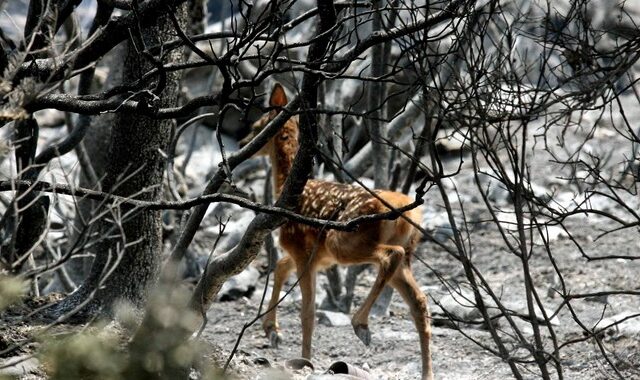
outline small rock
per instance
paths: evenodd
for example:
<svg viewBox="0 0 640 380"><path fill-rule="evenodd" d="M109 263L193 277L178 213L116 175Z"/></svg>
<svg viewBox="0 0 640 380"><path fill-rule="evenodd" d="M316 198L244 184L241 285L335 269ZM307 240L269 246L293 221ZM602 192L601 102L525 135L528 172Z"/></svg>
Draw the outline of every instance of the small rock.
<svg viewBox="0 0 640 380"><path fill-rule="evenodd" d="M363 369L343 361L339 361L332 364L327 371L328 373L349 375L359 379L371 379L373 378L370 373Z"/></svg>
<svg viewBox="0 0 640 380"><path fill-rule="evenodd" d="M33 372L37 372L40 365L39 360L34 357L30 355L22 355L0 360L0 376L12 376L20 377Z"/></svg>
<svg viewBox="0 0 640 380"><path fill-rule="evenodd" d="M531 184L531 189L534 195L535 196L540 200L545 203L545 204L549 202L552 198L547 187L538 185L536 184Z"/></svg>
<svg viewBox="0 0 640 380"><path fill-rule="evenodd" d="M640 320L636 312L626 311L607 318L603 319L596 324L595 329L607 328L609 330L615 331L625 335L635 335L640 334Z"/></svg>
<svg viewBox="0 0 640 380"><path fill-rule="evenodd" d="M469 292L464 291L460 294L448 294L442 297L438 302L442 310L443 308L442 314L446 315L450 314L460 320L470 322L479 320L481 318L481 314L477 308L476 308L473 294ZM438 312L438 309L434 310L434 314Z"/></svg>
<svg viewBox="0 0 640 380"><path fill-rule="evenodd" d="M263 357L255 357L252 362L257 365L263 367L271 367L271 363L270 362L267 358Z"/></svg>
<svg viewBox="0 0 640 380"><path fill-rule="evenodd" d="M318 317L318 323L324 325L333 327L346 326L351 325L351 318L347 315L343 313L324 310L320 310L316 313Z"/></svg>
<svg viewBox="0 0 640 380"><path fill-rule="evenodd" d="M512 321L516 329L521 333L526 336L533 336L534 332L530 322L517 317L512 317ZM493 321L494 326L500 326L500 330L510 332L514 329L513 328L508 320L504 317L501 317ZM484 326L484 329L488 330L488 326Z"/></svg>
<svg viewBox="0 0 640 380"><path fill-rule="evenodd" d="M338 379L349 380L362 380L362 378L354 376L343 374L312 374L307 377L306 376L306 380L334 380Z"/></svg>
<svg viewBox="0 0 640 380"><path fill-rule="evenodd" d="M525 320L530 317L526 301L522 300L522 301L515 303L505 303L505 308L512 311L516 314L521 316L519 319ZM557 315L552 318L548 321L544 320L543 314L537 304L534 304L534 310L536 317L537 321L541 324L549 323L554 326L560 326L560 321ZM548 316L552 314L556 310L555 306L551 305L543 305L545 311Z"/></svg>
<svg viewBox="0 0 640 380"><path fill-rule="evenodd" d="M230 278L222 287L219 293L218 298L219 301L229 301L236 300L243 297L251 297L256 287L260 275L258 270L252 266L248 266L244 271L237 275Z"/></svg>
<svg viewBox="0 0 640 380"><path fill-rule="evenodd" d="M545 241L548 243L564 238L568 237L567 232L563 228L556 226L542 226L542 231L544 235L544 242L540 235L537 233L534 242L537 244L542 245Z"/></svg>
<svg viewBox="0 0 640 380"><path fill-rule="evenodd" d="M314 366L312 362L309 360L305 358L292 358L294 359L290 359L285 362L285 367L289 369L296 370L301 370L307 368L314 370Z"/></svg>
<svg viewBox="0 0 640 380"><path fill-rule="evenodd" d="M258 380L288 380L292 379L292 376L281 370L276 369L272 368L267 368L264 372L260 373L257 377Z"/></svg>
<svg viewBox="0 0 640 380"><path fill-rule="evenodd" d="M428 230L432 231L432 236L437 242L444 243L450 240L453 236L453 229L450 224L448 216L446 212L432 213L428 212L424 214L423 220L423 224Z"/></svg>

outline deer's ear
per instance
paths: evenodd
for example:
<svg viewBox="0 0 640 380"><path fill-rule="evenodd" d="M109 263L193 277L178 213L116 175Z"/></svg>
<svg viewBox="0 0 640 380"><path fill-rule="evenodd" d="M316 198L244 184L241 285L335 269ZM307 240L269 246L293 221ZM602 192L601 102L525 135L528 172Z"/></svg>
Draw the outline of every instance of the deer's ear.
<svg viewBox="0 0 640 380"><path fill-rule="evenodd" d="M269 105L273 107L285 107L288 102L285 91L284 90L282 86L278 83L276 83L272 91L269 102Z"/></svg>

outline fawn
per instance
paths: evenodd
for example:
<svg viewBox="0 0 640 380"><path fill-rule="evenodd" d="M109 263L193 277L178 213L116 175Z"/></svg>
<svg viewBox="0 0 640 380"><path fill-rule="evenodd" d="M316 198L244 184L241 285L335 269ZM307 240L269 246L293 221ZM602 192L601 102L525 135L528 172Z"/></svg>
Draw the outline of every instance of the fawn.
<svg viewBox="0 0 640 380"><path fill-rule="evenodd" d="M352 325L356 334L365 345L370 345L371 336L368 326L368 319L371 308L387 282L398 291L409 307L419 335L422 364L422 380L433 379L430 349L431 329L427 298L417 285L411 270L410 261L419 239L419 231L404 218L421 224L421 210L413 209L394 220L381 220L361 224L356 232L345 232L334 230L325 231L299 223L288 222L280 228L280 245L287 254L276 265L273 290L269 305L270 310L263 319L263 329L275 347L281 336L275 309L283 284L293 270L297 270L302 296L301 314L302 330L302 356L311 359L311 344L315 321L316 272L337 263L345 265L368 263L376 264L379 271L373 287L363 303L352 318ZM310 217L346 221L359 216L391 211L380 200L361 187L318 180L307 180L296 211L302 215ZM292 116L281 129L258 153L271 158L274 193L276 197L280 195L298 149L298 117ZM244 146L271 121L288 102L285 92L280 84L275 84L268 102L274 109L253 124L252 131L239 145ZM375 195L396 209L411 203L412 199L401 193L375 189Z"/></svg>

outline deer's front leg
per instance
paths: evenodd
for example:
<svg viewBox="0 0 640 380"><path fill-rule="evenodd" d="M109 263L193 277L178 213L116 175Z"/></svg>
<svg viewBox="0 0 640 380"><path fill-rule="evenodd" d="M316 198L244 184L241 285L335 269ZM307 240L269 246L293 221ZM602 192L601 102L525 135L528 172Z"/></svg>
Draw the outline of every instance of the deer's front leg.
<svg viewBox="0 0 640 380"><path fill-rule="evenodd" d="M315 312L316 274L313 268L299 267L297 269L300 280L299 282L302 295L301 315L302 333L302 357L309 359L311 358L311 350L312 340L315 322Z"/></svg>
<svg viewBox="0 0 640 380"><path fill-rule="evenodd" d="M266 335L269 339L272 347L277 347L281 340L280 329L277 321L276 306L279 300L281 291L286 280L295 266L291 257L287 255L277 262L275 271L274 272L274 284L270 301L268 307L268 311L263 318L263 329Z"/></svg>

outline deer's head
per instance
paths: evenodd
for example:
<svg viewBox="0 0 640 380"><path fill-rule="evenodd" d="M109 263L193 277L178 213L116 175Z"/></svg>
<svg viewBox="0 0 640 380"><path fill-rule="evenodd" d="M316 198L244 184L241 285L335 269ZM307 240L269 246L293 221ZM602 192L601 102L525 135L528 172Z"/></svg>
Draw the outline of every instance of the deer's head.
<svg viewBox="0 0 640 380"><path fill-rule="evenodd" d="M287 105L288 101L283 87L278 83L276 83L273 88L269 100L269 105L272 109L255 122L253 123L249 134L239 142L240 149L246 145L261 132L264 127L272 120L276 117L282 108ZM269 152L274 139L272 139L256 154L259 155L266 154Z"/></svg>

